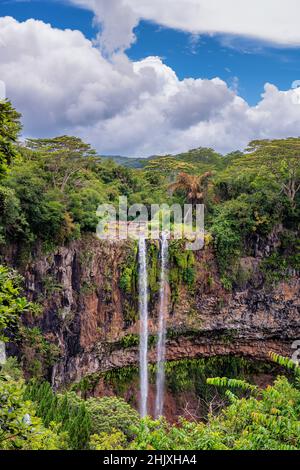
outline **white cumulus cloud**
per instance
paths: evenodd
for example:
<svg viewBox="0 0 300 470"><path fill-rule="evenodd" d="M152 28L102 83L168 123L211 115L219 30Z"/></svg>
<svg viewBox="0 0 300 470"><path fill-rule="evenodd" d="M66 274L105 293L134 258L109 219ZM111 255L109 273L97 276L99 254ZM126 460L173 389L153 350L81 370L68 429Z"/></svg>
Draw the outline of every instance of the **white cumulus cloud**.
<svg viewBox="0 0 300 470"><path fill-rule="evenodd" d="M145 156L152 154L177 152L200 146L211 146L223 152L245 147L250 139L280 137L298 135L300 128L300 88L282 91L267 83L261 100L257 106L252 107L224 82L218 78L212 80L192 79L180 80L172 69L164 64L159 57L149 57L137 62L131 62L124 53L115 54L109 59L78 31L56 29L40 21L34 20L19 22L10 17L0 18L0 78L6 85L7 95L19 111L23 113L24 135L34 137L62 135L66 133L80 136L94 146L101 153Z"/></svg>
<svg viewBox="0 0 300 470"><path fill-rule="evenodd" d="M300 6L299 0L186 0L68 0L72 4L92 10L95 15L96 20L103 28L101 38L102 44L108 52L128 47L134 40L133 29L141 19L149 20L167 27L174 28L194 34L220 34L241 36L269 42L279 45L290 46L300 46L300 30L299 26Z"/></svg>

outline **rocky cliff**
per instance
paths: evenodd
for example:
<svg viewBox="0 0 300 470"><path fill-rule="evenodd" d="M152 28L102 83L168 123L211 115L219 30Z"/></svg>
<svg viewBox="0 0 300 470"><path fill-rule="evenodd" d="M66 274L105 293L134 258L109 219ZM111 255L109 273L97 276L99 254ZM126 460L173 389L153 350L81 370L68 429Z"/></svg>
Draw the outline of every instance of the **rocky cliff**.
<svg viewBox="0 0 300 470"><path fill-rule="evenodd" d="M138 325L136 279L136 248L133 242L112 243L100 241L90 235L80 241L75 241L46 255L37 250L32 259L21 268L25 277L26 291L30 298L43 304L43 314L37 318L25 318L24 323L39 327L47 341L58 346L59 355L49 369L55 387L79 380L90 374L138 364ZM172 302L168 323L167 359L172 360L228 355L243 356L265 361L270 350L291 357L293 341L300 338L300 317L299 278L295 276L274 286L265 286L260 278L257 258L242 259L241 265L248 274L241 286L233 292L226 292L219 281L216 264L211 249L207 248L195 254L193 265L195 275L192 282L185 282L179 277L170 288L177 291L171 293ZM152 290L150 300L151 313L150 334L154 337L156 333L158 293L155 284L159 274L157 268L160 259L148 260L152 267ZM155 362L155 341L153 341L149 356L150 361ZM153 246L149 256L158 257L158 252ZM13 251L9 256L13 259Z"/></svg>

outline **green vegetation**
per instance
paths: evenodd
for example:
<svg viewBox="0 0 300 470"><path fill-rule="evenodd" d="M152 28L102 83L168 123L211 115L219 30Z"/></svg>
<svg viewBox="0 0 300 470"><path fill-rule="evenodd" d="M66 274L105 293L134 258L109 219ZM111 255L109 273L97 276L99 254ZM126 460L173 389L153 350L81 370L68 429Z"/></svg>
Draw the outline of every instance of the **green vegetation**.
<svg viewBox="0 0 300 470"><path fill-rule="evenodd" d="M72 393L66 393L62 395L55 395L53 392L49 383L45 382L40 383L36 381L31 381L26 387L24 394L24 399L29 399L36 403L36 414L41 417L45 425L48 426L53 422L62 422L61 427L62 431L66 432L68 436L67 442L70 449L83 449L87 448L90 434L91 422L85 403Z"/></svg>
<svg viewBox="0 0 300 470"><path fill-rule="evenodd" d="M43 335L39 328L35 327L25 327L21 320L21 315L27 315L35 318L40 315L41 309L39 305L29 302L25 297L21 296L23 278L16 271L0 265L0 341L15 343L18 347L22 358L24 371L35 377L43 377L45 374L45 369L49 368L55 363L59 356L59 349L56 345L49 343Z"/></svg>
<svg viewBox="0 0 300 470"><path fill-rule="evenodd" d="M195 256L193 251L185 250L184 246L185 242L182 240L175 240L171 241L169 249L169 280L171 291L171 298L172 304L176 303L178 299L180 285L185 284L191 289L194 285L196 278Z"/></svg>
<svg viewBox="0 0 300 470"><path fill-rule="evenodd" d="M255 388L252 396L240 399L229 390L227 394L231 403L218 417L211 417L207 424L182 421L180 426L170 426L165 420L157 421L145 420L136 431L137 435L134 441L129 447L133 449L183 450L299 450L300 442L299 415L299 404L300 394L299 389L292 386L284 377L277 379L274 385L260 392L258 397ZM231 381L212 380L213 385L226 384L233 386L238 384ZM250 390L250 386L243 382L240 386L245 389Z"/></svg>
<svg viewBox="0 0 300 470"><path fill-rule="evenodd" d="M2 101L1 99L0 104L0 181L3 176L7 173L9 168L18 155L15 145L19 134L21 130L21 125L20 120L21 116L13 107L9 101Z"/></svg>
<svg viewBox="0 0 300 470"><path fill-rule="evenodd" d="M245 152L235 152L222 156L211 149L201 148L177 155L158 156L128 161L118 157L111 159L100 157L89 145L77 137L67 136L45 139L30 139L20 145L21 117L8 100L0 103L0 260L11 259L13 249L15 266L24 265L33 258L37 248L48 254L58 245L64 245L90 232L95 233L98 220L95 212L100 204L111 203L117 208L120 196L127 196L128 203L167 204L203 203L205 207L206 251L196 254L185 249L183 241L171 240L169 250L169 278L173 308L184 289L192 297L197 291L204 272L207 285L220 287L219 279L227 291L248 287L268 286L299 273L300 173L300 138L253 141ZM138 388L138 371L135 366L107 372L101 372L85 377L68 391L54 392L45 378L49 379L53 365L59 360L60 352L51 333L46 337L39 316L41 309L27 300L22 293L22 277L2 262L0 269L0 341L13 343L18 353L18 360L10 357L0 370L0 449L52 449L156 449L160 450L193 449L300 449L300 369L287 359L272 355L276 365L286 369L285 376L278 377L274 384L262 390L251 383L252 376L259 372L269 372L270 366L231 357L188 360L166 363L166 385L170 393L180 394L191 391L204 403L201 418L171 425L166 421L140 420L136 411L120 397L90 398L100 380L111 393L125 396L131 404L136 405L129 387ZM136 243L129 241L117 281L122 292L123 311L126 328L136 322L138 309L138 252ZM148 242L149 308L157 302L159 291L160 260L158 242ZM55 277L47 274L41 280L41 301L60 295L62 287ZM111 267L106 268L102 290L107 298L112 296ZM138 335L128 334L119 341L118 347L129 348L138 346ZM90 294L98 288L92 279L81 284L81 294ZM186 331L168 330L168 338L176 339L179 334L194 335L193 329ZM220 341L227 343L234 340L235 330L223 334L220 329ZM88 265L93 258L88 249L82 256L81 265ZM150 380L154 380L156 369L150 366ZM153 346L157 338L150 336L148 345Z"/></svg>
<svg viewBox="0 0 300 470"><path fill-rule="evenodd" d="M207 378L222 374L230 378L249 379L258 374L270 374L275 375L278 369L271 364L233 356L218 356L198 359L185 359L177 361L170 361L165 364L166 388L174 397L179 397L185 392L191 393L203 402L202 414L203 418L209 411L209 404L214 400L218 409L221 404L227 403L225 393L207 385ZM85 377L79 382L72 385L71 389L86 398L94 393L99 382L103 383L107 389L112 390L116 396L126 396L128 401L133 405L137 405L135 391L139 386L139 370L137 366L129 366L118 369L93 374ZM149 382L155 386L157 369L155 364L149 364ZM127 340L124 339L125 344L121 343L124 348L138 345L138 338L133 335L129 335ZM153 345L156 340L155 336L149 337L149 348ZM187 334L193 337L194 332L185 333L181 331L181 335ZM168 332L168 337L174 337L174 333ZM224 338L224 343L227 339L228 338Z"/></svg>
<svg viewBox="0 0 300 470"><path fill-rule="evenodd" d="M120 274L119 285L123 293L124 297L123 308L124 316L124 320L127 326L131 325L137 320L138 304L138 258L137 260L138 252L138 248L136 243L132 241L133 242L128 242L127 250L124 262L120 268Z"/></svg>
<svg viewBox="0 0 300 470"><path fill-rule="evenodd" d="M129 449L178 450L296 450L300 448L300 432L299 421L300 399L300 369L291 361L273 354L273 360L294 371L295 375L294 383L290 383L286 377L278 377L274 384L262 390L242 380L222 378L207 379L208 385L224 388L231 405L224 408L222 412L216 416L211 415L207 423L189 422L184 420L178 425L171 426L165 420L153 421L148 418L141 422L140 426L135 429L135 440L129 444ZM239 389L248 396L241 398L235 393Z"/></svg>
<svg viewBox="0 0 300 470"><path fill-rule="evenodd" d="M102 398L91 398L86 401L86 405L91 421L91 433L100 435L103 433L110 434L115 430L123 432L128 437L132 437L131 426L139 424L139 416L137 412L121 398L113 397L104 397Z"/></svg>
<svg viewBox="0 0 300 470"><path fill-rule="evenodd" d="M300 430L299 425L300 411L300 368L291 360L272 354L273 361L291 373L292 381L283 376L278 377L273 386L262 389L242 379L220 377L207 379L207 387L223 390L229 404L216 414L210 413L206 421L187 421L182 418L178 424L171 425L164 419L154 421L149 418L141 420L133 409L121 399L112 397L81 399L73 391L55 395L47 382L41 383L35 381L25 385L24 381L16 372L16 364L13 360L0 371L0 421L1 425L0 442L0 449L76 449L119 450L123 449L154 450L300 450Z"/></svg>
<svg viewBox="0 0 300 470"><path fill-rule="evenodd" d="M131 293L133 294L136 292L137 278L137 272L138 268L137 261L137 256L138 252L136 243L132 243L127 254L126 259L124 263L121 267L120 282L120 287L126 295Z"/></svg>
<svg viewBox="0 0 300 470"><path fill-rule="evenodd" d="M37 417L36 404L29 400L24 398L24 394L26 389L23 379L16 380L5 374L5 371L0 371L0 449L9 450L46 450L67 449L66 441L67 435L61 431L61 426L53 422L47 428L43 423L42 419Z"/></svg>
<svg viewBox="0 0 300 470"><path fill-rule="evenodd" d="M84 232L95 232L97 224L96 210L99 204L110 203L117 205L119 195L127 196L129 204L142 203L149 207L153 203L191 203L204 202L206 209L206 231L211 234L222 283L229 290L239 286L241 277L240 260L244 257L255 257L259 251L262 260L261 271L267 282L275 282L284 277L291 269L299 270L299 261L295 262L299 247L300 160L299 154L300 138L256 141L250 143L246 153L236 152L223 156L211 149L201 148L177 155L160 157L155 156L142 161L136 158L132 168L119 158L115 162L111 159L99 157L91 147L76 137L64 136L48 139L31 139L20 147L16 143L21 127L20 117L9 102L3 102L0 109L0 151L2 168L0 190L0 243L17 243L21 247L27 246L27 252L37 241L42 242L46 249L80 237ZM127 296L126 301L129 324L134 320L136 302L129 296L134 296L137 270L134 250L121 270L120 285ZM151 296L155 296L157 289L156 257L155 246L151 246L150 269ZM188 285L193 285L195 274L191 265L182 276ZM271 238L280 233L282 242L274 243ZM252 282L250 272L242 283ZM178 272L173 275L173 286L177 282ZM179 293L173 288L173 302ZM285 244L285 239L291 240L289 245ZM274 276L268 276L272 269Z"/></svg>
<svg viewBox="0 0 300 470"><path fill-rule="evenodd" d="M41 330L37 327L27 327L20 325L18 333L18 342L22 358L22 363L23 369L30 377L42 378L47 375L52 366L57 362L60 356L60 351L57 345L48 341L43 335Z"/></svg>
<svg viewBox="0 0 300 470"><path fill-rule="evenodd" d="M29 303L25 297L21 297L21 287L22 277L16 272L6 267L0 265L0 341L7 341L15 337L21 314L25 312L29 312L31 310L37 312L37 308L33 304Z"/></svg>

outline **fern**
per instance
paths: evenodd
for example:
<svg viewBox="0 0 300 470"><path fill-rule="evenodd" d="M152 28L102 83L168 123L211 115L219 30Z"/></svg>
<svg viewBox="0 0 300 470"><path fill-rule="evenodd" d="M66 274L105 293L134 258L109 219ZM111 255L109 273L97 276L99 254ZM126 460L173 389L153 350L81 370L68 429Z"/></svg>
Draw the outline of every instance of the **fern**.
<svg viewBox="0 0 300 470"><path fill-rule="evenodd" d="M256 422L262 425L274 433L280 433L284 429L289 429L289 433L292 434L299 435L300 431L300 421L294 421L284 416L279 416L269 415L259 412L252 412L252 419Z"/></svg>
<svg viewBox="0 0 300 470"><path fill-rule="evenodd" d="M285 368L291 370L296 374L294 375L300 376L300 369L299 365L292 360L288 358L281 356L273 352L270 352L269 355L272 360L272 361Z"/></svg>
<svg viewBox="0 0 300 470"><path fill-rule="evenodd" d="M208 378L207 381L208 384L211 385L218 387L226 387L236 389L234 388L240 389L244 391L250 391L251 393L255 393L258 391L258 387L251 384L243 380L231 379L225 378L227 377L219 378L221 377L217 377L215 378Z"/></svg>
<svg viewBox="0 0 300 470"><path fill-rule="evenodd" d="M239 398L230 390L226 390L225 394L229 400L233 403L239 400Z"/></svg>

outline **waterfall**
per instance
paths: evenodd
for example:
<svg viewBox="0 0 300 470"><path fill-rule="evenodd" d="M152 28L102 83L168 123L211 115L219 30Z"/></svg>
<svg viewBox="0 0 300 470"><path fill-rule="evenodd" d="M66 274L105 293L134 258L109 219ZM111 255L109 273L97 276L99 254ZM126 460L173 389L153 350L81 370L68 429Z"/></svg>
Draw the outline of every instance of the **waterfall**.
<svg viewBox="0 0 300 470"><path fill-rule="evenodd" d="M0 365L1 365L5 364L6 360L6 350L5 343L2 341L0 341Z"/></svg>
<svg viewBox="0 0 300 470"><path fill-rule="evenodd" d="M159 323L157 353L157 366L156 389L155 418L157 418L163 414L164 398L165 368L165 353L166 331L166 319L168 311L167 285L168 279L167 271L168 269L168 242L166 234L162 233L161 246L161 268L160 291Z"/></svg>
<svg viewBox="0 0 300 470"><path fill-rule="evenodd" d="M148 287L147 264L147 254L145 238L139 238L139 302L140 324L140 348L139 352L140 358L140 413L141 417L147 416L148 383L148 306Z"/></svg>

